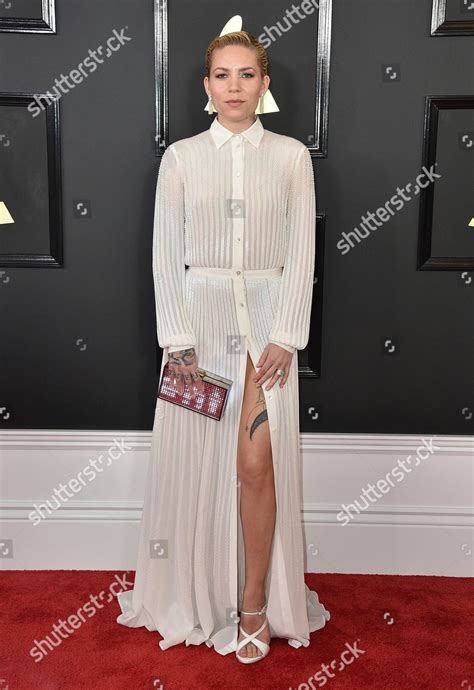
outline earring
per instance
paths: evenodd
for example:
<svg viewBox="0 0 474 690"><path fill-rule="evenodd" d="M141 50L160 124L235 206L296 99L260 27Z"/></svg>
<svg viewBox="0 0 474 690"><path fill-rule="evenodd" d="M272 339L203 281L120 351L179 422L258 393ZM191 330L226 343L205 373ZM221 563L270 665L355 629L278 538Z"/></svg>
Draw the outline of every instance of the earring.
<svg viewBox="0 0 474 690"><path fill-rule="evenodd" d="M213 109L214 107L212 101L211 95L209 93L208 108L208 113L209 115L213 115Z"/></svg>
<svg viewBox="0 0 474 690"><path fill-rule="evenodd" d="M260 114L263 114L264 112L264 94L262 94L260 98L259 106L259 110Z"/></svg>

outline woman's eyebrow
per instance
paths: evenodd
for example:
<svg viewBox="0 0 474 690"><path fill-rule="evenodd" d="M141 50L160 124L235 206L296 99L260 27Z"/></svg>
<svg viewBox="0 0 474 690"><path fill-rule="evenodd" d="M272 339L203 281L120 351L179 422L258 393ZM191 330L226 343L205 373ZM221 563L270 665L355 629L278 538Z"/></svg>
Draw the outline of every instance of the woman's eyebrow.
<svg viewBox="0 0 474 690"><path fill-rule="evenodd" d="M219 69L226 71L230 71L229 70L228 68L221 67L217 67L212 71L215 71ZM247 66L249 67L244 67L238 68L242 70L255 69L251 66Z"/></svg>

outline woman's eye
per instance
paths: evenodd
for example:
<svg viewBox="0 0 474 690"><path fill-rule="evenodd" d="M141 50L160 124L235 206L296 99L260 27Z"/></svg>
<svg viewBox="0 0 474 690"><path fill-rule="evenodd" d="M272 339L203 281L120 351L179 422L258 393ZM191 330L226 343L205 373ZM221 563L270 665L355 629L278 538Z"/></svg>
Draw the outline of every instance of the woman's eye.
<svg viewBox="0 0 474 690"><path fill-rule="evenodd" d="M246 72L248 73L243 73L243 76L254 77L254 74L252 73ZM227 75L224 73L223 73L216 75L216 78L219 79L222 77L224 77Z"/></svg>

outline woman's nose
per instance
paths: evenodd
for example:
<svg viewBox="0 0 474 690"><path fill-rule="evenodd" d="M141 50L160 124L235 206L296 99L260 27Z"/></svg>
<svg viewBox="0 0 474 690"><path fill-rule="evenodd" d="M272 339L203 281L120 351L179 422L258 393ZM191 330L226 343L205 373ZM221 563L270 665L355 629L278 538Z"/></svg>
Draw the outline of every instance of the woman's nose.
<svg viewBox="0 0 474 690"><path fill-rule="evenodd" d="M229 90L232 91L239 91L240 89L238 78L234 77L231 77L230 79Z"/></svg>

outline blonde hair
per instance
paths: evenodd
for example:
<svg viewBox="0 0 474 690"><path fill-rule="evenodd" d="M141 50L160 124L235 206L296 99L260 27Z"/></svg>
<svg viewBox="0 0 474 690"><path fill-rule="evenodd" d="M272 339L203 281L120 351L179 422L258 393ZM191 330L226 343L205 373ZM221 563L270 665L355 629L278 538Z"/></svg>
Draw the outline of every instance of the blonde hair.
<svg viewBox="0 0 474 690"><path fill-rule="evenodd" d="M222 36L218 36L212 40L207 49L205 55L205 66L207 77L210 78L210 73L212 61L212 57L214 50L223 48L229 45L240 45L257 50L257 57L262 77L268 74L269 60L265 49L261 43L251 34L245 31L238 31L229 33Z"/></svg>

